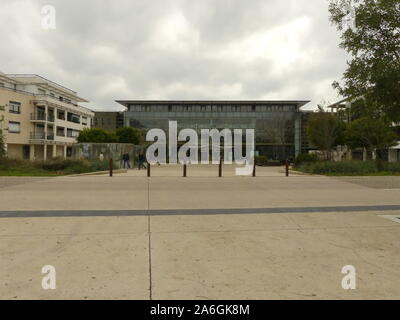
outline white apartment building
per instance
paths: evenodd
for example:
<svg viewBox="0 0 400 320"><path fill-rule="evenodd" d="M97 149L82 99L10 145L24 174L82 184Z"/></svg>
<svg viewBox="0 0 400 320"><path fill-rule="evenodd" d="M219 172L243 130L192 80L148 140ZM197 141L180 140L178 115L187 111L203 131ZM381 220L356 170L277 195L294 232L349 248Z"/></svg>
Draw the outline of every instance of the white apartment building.
<svg viewBox="0 0 400 320"><path fill-rule="evenodd" d="M78 96L76 92L40 76L32 74L8 74L0 73L0 128L4 133L7 153L8 158L38 160L44 160L59 157L67 157L71 155L71 146L75 143L80 131L86 128L90 128L94 114L91 110L77 104L88 101Z"/></svg>

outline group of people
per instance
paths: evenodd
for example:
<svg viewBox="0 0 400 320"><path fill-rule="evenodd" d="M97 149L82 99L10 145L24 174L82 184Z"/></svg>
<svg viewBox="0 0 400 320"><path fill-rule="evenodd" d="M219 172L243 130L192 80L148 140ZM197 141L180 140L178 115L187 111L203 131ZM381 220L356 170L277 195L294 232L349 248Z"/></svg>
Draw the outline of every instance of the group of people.
<svg viewBox="0 0 400 320"><path fill-rule="evenodd" d="M121 158L122 163L124 168L130 169L131 168L130 163L130 157L128 153L124 153ZM145 166L146 159L143 153L140 153L138 157L138 168L139 170L143 168L146 169L146 164Z"/></svg>
<svg viewBox="0 0 400 320"><path fill-rule="evenodd" d="M129 169L131 168L130 161L130 157L129 153L123 153L121 157L121 163L124 169ZM145 169L147 168L145 164L146 163L146 159L143 153L140 153L138 157L138 168L139 170L143 168ZM102 151L99 156L99 160L102 161L104 160L104 155Z"/></svg>

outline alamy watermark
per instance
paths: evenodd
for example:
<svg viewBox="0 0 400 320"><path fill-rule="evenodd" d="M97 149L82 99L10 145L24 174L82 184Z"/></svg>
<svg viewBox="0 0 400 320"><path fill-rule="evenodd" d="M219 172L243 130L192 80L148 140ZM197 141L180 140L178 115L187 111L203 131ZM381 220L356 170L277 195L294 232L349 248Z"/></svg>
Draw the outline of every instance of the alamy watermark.
<svg viewBox="0 0 400 320"><path fill-rule="evenodd" d="M355 30L356 28L356 14L355 5L353 0L349 0L345 2L344 6L347 14L346 15L343 19L343 23L346 28L347 26L347 29Z"/></svg>
<svg viewBox="0 0 400 320"><path fill-rule="evenodd" d="M46 5L41 8L41 25L44 30L55 30L56 28L56 10L54 6L50 5Z"/></svg>
<svg viewBox="0 0 400 320"><path fill-rule="evenodd" d="M345 290L355 290L356 288L356 269L354 266L350 265L347 265L342 268L342 274L347 274L343 277L342 282L342 288Z"/></svg>
<svg viewBox="0 0 400 320"><path fill-rule="evenodd" d="M200 129L200 140L198 133L193 129L185 129L178 131L178 125L177 121L169 121L168 139L165 130L155 128L148 131L146 137L146 141L154 143L148 147L146 154L147 161L151 164L167 164L167 147L168 149L168 163L173 164L210 164L210 139L212 159L211 163L216 164L220 163L222 153L224 163L229 164L236 163L245 167L236 168L236 175L249 175L253 172L255 149L255 136L254 129L246 129L244 138L242 129L224 129L220 130L214 129ZM186 142L178 149L178 142ZM224 139L224 146L221 148L221 139ZM245 144L243 149L243 139Z"/></svg>
<svg viewBox="0 0 400 320"><path fill-rule="evenodd" d="M56 270L54 266L50 265L46 265L42 267L41 273L46 275L42 278L41 286L42 285L43 290L55 290L56 288Z"/></svg>

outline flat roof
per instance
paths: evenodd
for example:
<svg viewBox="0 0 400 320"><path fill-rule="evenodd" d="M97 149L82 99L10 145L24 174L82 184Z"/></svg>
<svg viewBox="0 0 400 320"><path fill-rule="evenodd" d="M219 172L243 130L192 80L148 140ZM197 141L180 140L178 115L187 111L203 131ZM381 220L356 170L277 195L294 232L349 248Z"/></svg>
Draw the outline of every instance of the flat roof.
<svg viewBox="0 0 400 320"><path fill-rule="evenodd" d="M311 100L116 100L116 102L126 107L131 104L156 104L160 105L181 104L240 104L244 105L253 104L296 104L299 108L309 103Z"/></svg>
<svg viewBox="0 0 400 320"><path fill-rule="evenodd" d="M44 85L63 91L63 92L68 94L75 99L80 102L89 102L89 101L85 99L78 96L77 92L71 89L66 87L46 78L36 74L5 74L5 76L11 79L16 79L22 82L24 82L20 80L26 80L31 81L36 84Z"/></svg>

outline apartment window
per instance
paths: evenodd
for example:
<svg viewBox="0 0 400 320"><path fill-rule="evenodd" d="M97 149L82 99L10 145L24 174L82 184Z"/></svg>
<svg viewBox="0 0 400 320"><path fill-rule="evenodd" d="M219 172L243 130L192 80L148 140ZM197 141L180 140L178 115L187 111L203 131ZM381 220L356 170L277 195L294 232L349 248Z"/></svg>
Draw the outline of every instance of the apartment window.
<svg viewBox="0 0 400 320"><path fill-rule="evenodd" d="M64 127L57 127L57 131L56 132L57 136L59 136L64 137L65 135L65 131Z"/></svg>
<svg viewBox="0 0 400 320"><path fill-rule="evenodd" d="M11 113L20 114L21 112L21 103L17 102L10 101L9 104L9 112Z"/></svg>
<svg viewBox="0 0 400 320"><path fill-rule="evenodd" d="M59 110L57 112L57 118L60 120L65 120L65 111Z"/></svg>
<svg viewBox="0 0 400 320"><path fill-rule="evenodd" d="M81 131L71 129L67 129L67 137L76 138L79 136L79 132Z"/></svg>
<svg viewBox="0 0 400 320"><path fill-rule="evenodd" d="M67 113L67 120L71 122L78 123L79 125L80 121L80 116L72 113Z"/></svg>
<svg viewBox="0 0 400 320"><path fill-rule="evenodd" d="M87 123L87 117L82 117L82 125L85 125L86 127Z"/></svg>
<svg viewBox="0 0 400 320"><path fill-rule="evenodd" d="M20 133L21 126L20 128L20 122L9 122L8 132L11 133Z"/></svg>

